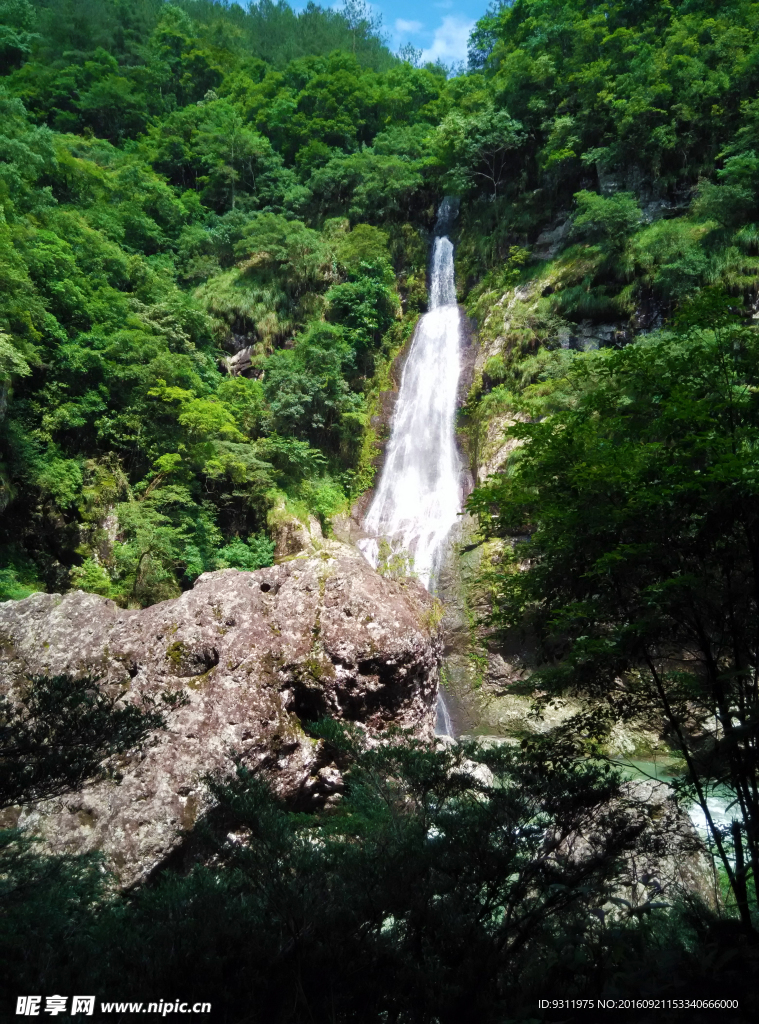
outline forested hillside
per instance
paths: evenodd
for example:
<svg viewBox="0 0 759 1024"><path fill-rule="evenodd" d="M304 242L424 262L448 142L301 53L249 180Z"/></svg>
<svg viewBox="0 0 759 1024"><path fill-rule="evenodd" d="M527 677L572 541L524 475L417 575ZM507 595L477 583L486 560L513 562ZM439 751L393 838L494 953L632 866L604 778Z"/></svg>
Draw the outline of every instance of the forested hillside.
<svg viewBox="0 0 759 1024"><path fill-rule="evenodd" d="M339 13L264 3L250 9L199 0L84 3L8 1L3 4L3 347L2 578L7 596L76 584L139 605L172 595L211 566L259 566L271 557L266 518L283 505L326 521L370 484L373 437L368 425L379 375L424 303L428 232L439 197L448 190L464 197L459 255L461 278L481 314L517 273L539 279L544 298L524 313L520 354L555 347L567 325L582 319L624 321L627 341L637 328L655 326L698 285L721 284L737 296L751 291L756 270L756 5L682 3L514 3L482 19L473 37L469 74L448 80L443 67L416 68L390 55L359 4ZM483 386L523 384L530 372L512 355L490 361ZM563 249L552 261L528 259L539 234L559 222Z"/></svg>
<svg viewBox="0 0 759 1024"><path fill-rule="evenodd" d="M349 0L340 9L200 0L0 0L0 600L81 588L137 610L181 594L206 570L271 566L278 522L315 517L323 530L371 487L382 440L376 425L393 364L426 307L428 261L436 210L446 194L461 201L453 236L459 299L473 321L478 364L458 426L476 481L469 503L483 557L472 658L487 663L485 641L517 632L535 657L518 682L543 708L570 693L581 712L551 733L522 731L514 744L433 747L397 734L377 749L331 721L299 722L299 740L317 743L346 787L327 810L289 811L243 766L234 782L208 778L218 812L185 833L190 854L123 897L114 895L96 857L44 857L17 830L0 831L0 951L19 991L94 990L129 998L212 998L224 1021L487 1022L588 1019L562 1005L536 1017L539 997L741 995L731 1022L755 1016L759 890L759 474L759 98L759 4L743 0L502 0L475 25L466 73L391 53L368 6ZM717 863L711 889L660 898L658 875L641 873L638 903L619 897L652 820L668 819L662 804L634 812L607 755L611 727L629 721L653 723L675 764L677 793L702 805ZM114 708L95 690L82 691L50 732L67 680L35 680L20 711L0 701L0 740L22 724L27 747L0 746L0 808L16 809L51 775L84 781L141 735L139 715L103 731L96 752L50 765L49 746L80 717L84 728ZM731 825L710 821L709 795L730 793ZM670 833L654 855L680 861ZM656 1020L685 1020L671 1005Z"/></svg>
<svg viewBox="0 0 759 1024"><path fill-rule="evenodd" d="M285 500L296 513L327 518L369 484L373 450L368 429L375 375L404 336L425 295L426 229L435 210L427 140L445 104L446 73L440 68L416 69L393 58L363 19L310 8L297 17L286 5L265 4L248 12L214 3L12 3L3 5L2 181L3 353L2 572L6 596L19 597L35 588L81 586L134 605L176 595L205 569L229 565L250 568L271 562L266 517Z"/></svg>

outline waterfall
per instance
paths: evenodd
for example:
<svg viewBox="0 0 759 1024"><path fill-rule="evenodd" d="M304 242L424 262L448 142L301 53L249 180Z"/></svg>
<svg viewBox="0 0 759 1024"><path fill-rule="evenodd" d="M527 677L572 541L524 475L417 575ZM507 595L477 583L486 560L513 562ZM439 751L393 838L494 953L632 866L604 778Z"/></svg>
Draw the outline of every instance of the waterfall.
<svg viewBox="0 0 759 1024"><path fill-rule="evenodd" d="M372 564L377 565L380 540L387 540L393 551L406 551L413 559L414 571L429 590L446 538L461 508L461 468L455 440L455 420L460 369L460 313L456 303L452 244L446 235L437 235L432 252L429 312L419 320L404 369L383 471L374 499L363 523L367 537L359 545ZM444 200L438 216L438 225L446 224L451 216L451 205Z"/></svg>
<svg viewBox="0 0 759 1024"><path fill-rule="evenodd" d="M453 738L455 737L452 721L441 688L438 689L436 712L435 734L438 736L447 736Z"/></svg>
<svg viewBox="0 0 759 1024"><path fill-rule="evenodd" d="M384 466L376 493L363 524L367 536L358 545L371 563L377 566L380 542L385 539L393 552L406 552L413 558L414 571L427 589L434 589L435 572L447 538L461 508L461 467L455 440L455 421L460 370L461 317L456 301L452 243L444 232L457 212L450 200L444 200L439 210L431 263L429 312L419 320L403 372ZM438 695L437 732L452 735L451 721L442 694Z"/></svg>

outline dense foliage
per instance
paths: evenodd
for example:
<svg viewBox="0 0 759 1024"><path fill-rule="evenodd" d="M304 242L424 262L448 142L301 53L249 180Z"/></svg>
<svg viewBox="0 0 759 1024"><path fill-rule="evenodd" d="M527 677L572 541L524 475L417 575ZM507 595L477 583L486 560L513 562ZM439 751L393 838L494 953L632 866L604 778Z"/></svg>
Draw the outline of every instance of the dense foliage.
<svg viewBox="0 0 759 1024"><path fill-rule="evenodd" d="M512 118L495 133L503 144L498 154L484 127L477 173L490 184L491 202L473 190L464 249L470 273L487 267L495 247L506 257L503 266L488 270L470 297L493 353L469 399L469 432L475 453L485 442L492 417L501 417L515 446L505 470L482 484L469 501L485 533L509 539L489 581L494 589L494 624L529 628L539 642L540 667L532 676L547 698L571 691L588 699L588 709L567 727L565 739L578 750L596 749L616 721L662 722L687 771L683 787L702 804L729 888L745 927L755 924L759 878L757 773L755 501L757 337L752 315L757 297L757 184L752 169L756 160L757 5L749 3L592 3L518 0L491 12L472 35L472 58L493 98L492 118ZM707 798L716 791L734 797L732 829L712 822ZM502 315L493 304L517 284ZM481 244L470 228L489 223Z"/></svg>
<svg viewBox="0 0 759 1024"><path fill-rule="evenodd" d="M399 62L382 46L359 3L338 14L311 6L297 16L285 5L264 4L247 12L217 3L29 3L15 0L0 7L6 27L6 76L1 85L0 260L0 428L2 432L0 582L6 597L20 597L34 588L79 586L135 606L171 597L206 569L270 565L273 547L266 534L273 514L316 515L323 523L368 483L373 453L369 423L374 374L407 334L401 301L412 318L424 296L425 231L431 211L422 140L433 124L446 73Z"/></svg>
<svg viewBox="0 0 759 1024"><path fill-rule="evenodd" d="M470 177L473 202L466 206L468 221L490 225L469 246L473 267L481 267L495 245L505 256L510 236L533 237L555 217L565 219L577 205L576 237L587 242L565 266L560 307L567 313L590 316L606 312L633 313L636 302L652 293L669 303L706 281L723 280L732 287L749 287L755 275L756 159L756 95L759 77L756 3L734 0L716 5L705 0L659 3L646 0L517 0L500 5L478 24L471 41L471 58L491 108L486 117L482 99L468 117L457 110L448 115L452 143L458 146L470 171L487 176L487 190ZM506 115L511 119L509 131L497 125Z"/></svg>
<svg viewBox="0 0 759 1024"><path fill-rule="evenodd" d="M719 297L706 294L681 312L674 331L615 352L606 350L577 361L563 378L525 392L525 409L552 407L551 415L516 424L510 432L524 444L511 459L511 473L478 490L469 502L487 528L509 536L529 536L498 576L497 615L510 623L529 621L543 643L547 666L538 675L553 694L570 687L593 697L593 713L581 720L582 734L599 739L613 722L648 715L658 709L689 769L689 780L711 822L706 796L724 786L735 794L737 825L729 836L712 824L712 833L746 925L750 922L746 879L753 875L754 905L759 884L757 837L757 651L756 638L759 537L757 533L756 454L759 441L756 394L759 377L759 337L744 326ZM714 741L704 739L714 721L721 725Z"/></svg>
<svg viewBox="0 0 759 1024"><path fill-rule="evenodd" d="M21 848L18 835L7 834L2 854L0 943L18 990L97 991L106 999L158 1000L176 992L188 1001L211 1001L216 1021L383 1021L434 1022L534 1020L536 1002L548 989L579 997L628 991L712 996L740 992L741 958L726 969L708 964L722 952L708 912L683 905L677 929L656 908L661 902L653 883L633 906L613 894L630 869L624 854L638 843L646 815L630 817L631 800L619 792L619 780L595 762L556 766L547 759L508 748L455 747L435 752L403 736L388 737L388 745L371 751L330 723L319 725L348 780L344 798L329 814L295 813L277 805L259 778L241 769L232 784L211 783L219 805L186 848L183 873L166 872L158 882L122 899L109 898L96 874L97 861L43 858ZM20 891L31 884L36 896L25 902ZM579 855L575 845L577 835L585 837Z"/></svg>

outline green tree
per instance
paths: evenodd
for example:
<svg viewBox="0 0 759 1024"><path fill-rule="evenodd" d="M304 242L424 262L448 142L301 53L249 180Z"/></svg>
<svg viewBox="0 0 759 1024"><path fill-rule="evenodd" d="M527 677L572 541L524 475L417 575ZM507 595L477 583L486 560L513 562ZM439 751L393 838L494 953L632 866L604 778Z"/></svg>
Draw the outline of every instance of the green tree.
<svg viewBox="0 0 759 1024"><path fill-rule="evenodd" d="M281 435L299 438L317 446L324 445L334 450L338 448L344 427L350 432L354 423L345 419L363 408L362 397L351 392L342 370L353 362L354 354L339 328L321 324L313 327L301 337L293 349L276 353L268 360L263 385L272 412L274 429Z"/></svg>
<svg viewBox="0 0 759 1024"><path fill-rule="evenodd" d="M235 537L230 543L219 549L217 560L218 568L234 568L242 570L251 571L272 565L275 546L274 542L264 535L248 537L247 542Z"/></svg>
<svg viewBox="0 0 759 1024"><path fill-rule="evenodd" d="M33 44L38 36L32 31L35 26L35 12L29 0L4 0L0 5L0 66L4 72L20 64L30 56Z"/></svg>
<svg viewBox="0 0 759 1024"><path fill-rule="evenodd" d="M505 111L490 107L466 117L460 110L453 110L438 127L437 141L440 158L447 170L446 184L455 192L485 191L494 200L498 199L501 188L514 164L513 154L523 140L522 125Z"/></svg>
<svg viewBox="0 0 759 1024"><path fill-rule="evenodd" d="M674 331L616 352L605 352L570 364L567 376L546 389L557 412L513 426L511 435L523 442L508 471L474 493L468 503L486 531L531 538L517 543L514 559L506 559L498 578L497 617L503 622L529 621L541 639L546 664L535 677L553 694L570 688L600 701L594 716L581 719L587 735L602 735L614 719L659 714L688 769L684 786L700 803L744 926L752 924L747 889L749 880L759 896L759 806L756 793L759 709L756 680L759 652L756 635L759 553L755 459L759 430L755 393L759 371L758 336L720 294L707 292L680 312ZM713 821L706 798L719 786L733 794L735 823L730 834ZM524 407L533 418L546 398L531 400L528 388ZM697 735L710 721L718 726L705 741Z"/></svg>

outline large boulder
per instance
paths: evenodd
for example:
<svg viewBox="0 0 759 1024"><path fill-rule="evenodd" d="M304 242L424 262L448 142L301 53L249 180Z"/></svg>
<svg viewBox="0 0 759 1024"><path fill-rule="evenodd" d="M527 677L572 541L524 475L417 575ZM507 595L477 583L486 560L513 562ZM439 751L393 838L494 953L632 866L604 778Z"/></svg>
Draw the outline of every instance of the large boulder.
<svg viewBox="0 0 759 1024"><path fill-rule="evenodd" d="M557 859L576 863L593 860L607 848L609 827L618 828L629 845L620 858L614 884L616 905L622 916L637 912L653 903L674 899L685 893L696 893L704 903L715 908L719 905L719 886L714 864L685 809L678 802L671 787L662 780L639 778L623 782L616 797L609 802L598 804L589 816L583 829L562 838L554 853ZM605 911L614 914L612 902Z"/></svg>
<svg viewBox="0 0 759 1024"><path fill-rule="evenodd" d="M706 904L715 908L719 905L719 884L714 862L707 852L702 838L696 830L687 812L677 801L671 786L662 781L649 778L640 778L623 783L619 803L633 825L637 824L641 830L635 850L626 856L620 882L632 907L639 907L651 900L658 901L659 897L674 898L683 893L696 893Z"/></svg>
<svg viewBox="0 0 759 1024"><path fill-rule="evenodd" d="M155 732L147 744L123 757L115 778L90 782L80 791L7 811L1 825L22 825L42 834L51 852L100 850L125 886L141 880L165 859L210 803L203 775L231 772L236 759L265 772L277 792L303 806L335 798L342 780L324 753L324 745L306 736L301 723L324 716L361 723L371 735L394 724L432 737L440 646L432 628L431 599L418 582L384 579L354 550L334 544L317 558L298 559L254 572L227 570L205 574L183 596L143 610L124 610L108 599L78 591L66 595L36 594L24 600L0 604L0 692L12 695L29 675L97 675L105 686L128 685L128 701L183 690L189 703L168 715L168 730Z"/></svg>

